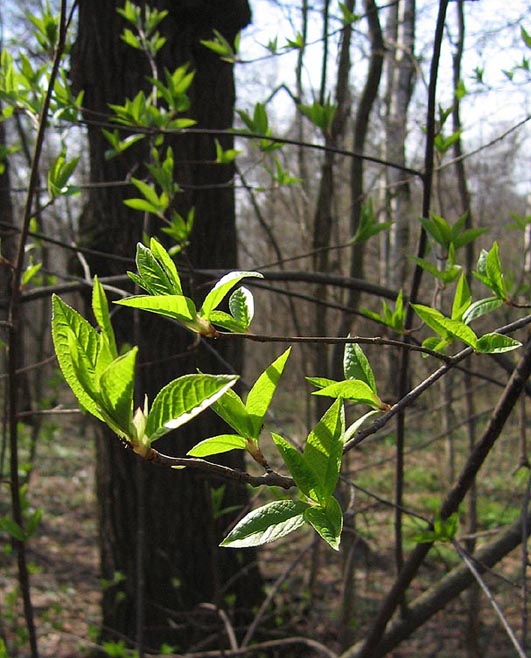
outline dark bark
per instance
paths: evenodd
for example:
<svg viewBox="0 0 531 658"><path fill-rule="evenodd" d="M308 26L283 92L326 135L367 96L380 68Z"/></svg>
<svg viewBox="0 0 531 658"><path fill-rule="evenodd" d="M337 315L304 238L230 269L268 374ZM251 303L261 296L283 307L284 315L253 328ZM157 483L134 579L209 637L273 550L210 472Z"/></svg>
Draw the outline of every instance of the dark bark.
<svg viewBox="0 0 531 658"><path fill-rule="evenodd" d="M158 648L165 641L182 649L205 636L204 621L186 614L198 603L210 600L222 605L227 594L236 595L236 608L251 608L261 597L260 577L254 564L255 554L219 549L217 545L230 520L227 516L213 521L210 507L211 485L198 474L161 469L141 463L112 436L100 429L97 441L97 482L102 554L102 575L107 581L121 580L103 592L103 631L106 636L142 637L146 647ZM128 175L143 176L142 163L147 155L144 145L122 158L105 161L104 153L108 146L96 121L106 118L109 103L121 103L145 85L147 66L139 55L120 41L123 20L116 12L117 3L106 0L79 1L79 32L73 55L73 78L76 87L85 89L85 117L89 123L91 182L123 181ZM232 125L234 94L232 67L202 46L199 39L210 38L215 27L229 40L251 20L247 1L205 2L155 2L170 13L160 27L167 39L158 63L161 71L188 63L196 73L191 93L192 107L188 114L196 119L200 128L226 129ZM234 268L236 264L236 237L231 167L207 164L216 158L212 135L180 135L165 141L175 149L176 179L184 191L178 201L179 211L186 213L194 205L197 215L187 258L194 267ZM141 316L138 321L141 353L138 370L143 390L151 398L169 379L198 368L206 372L226 371L212 350L190 350L192 337L162 319ZM82 237L87 244L104 252L132 257L142 234L142 217L123 206L123 199L135 195L130 188L114 187L91 190L81 222ZM211 413L155 444L165 453L183 455L196 441L221 431L217 418ZM119 342L133 342L133 315L121 310L114 318ZM109 275L123 272L122 265L105 258L93 258L90 263L94 273ZM244 489L226 485L225 504L245 506L248 500ZM231 345L214 348L239 371L241 354ZM231 147L231 137L219 138L225 148ZM230 465L242 467L241 457L233 460ZM201 297L190 281L190 294ZM137 570L139 555L143 566Z"/></svg>

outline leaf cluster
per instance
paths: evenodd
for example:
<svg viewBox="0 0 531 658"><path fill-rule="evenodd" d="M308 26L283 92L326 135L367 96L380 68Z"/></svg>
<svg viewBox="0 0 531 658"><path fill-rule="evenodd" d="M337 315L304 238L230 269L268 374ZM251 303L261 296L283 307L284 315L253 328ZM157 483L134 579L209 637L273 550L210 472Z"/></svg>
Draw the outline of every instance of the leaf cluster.
<svg viewBox="0 0 531 658"><path fill-rule="evenodd" d="M156 239L152 238L149 248L140 243L137 245L136 262L138 273L128 272L128 276L148 294L132 296L115 302L121 305L158 314L174 320L187 329L200 335L210 337L217 336L218 332L214 325L244 334L248 329L253 315L252 295L248 290L234 293L229 302L230 314L217 309L228 293L245 277L263 277L258 272L231 272L221 278L207 295L199 311L192 299L184 294L177 269L169 254Z"/></svg>

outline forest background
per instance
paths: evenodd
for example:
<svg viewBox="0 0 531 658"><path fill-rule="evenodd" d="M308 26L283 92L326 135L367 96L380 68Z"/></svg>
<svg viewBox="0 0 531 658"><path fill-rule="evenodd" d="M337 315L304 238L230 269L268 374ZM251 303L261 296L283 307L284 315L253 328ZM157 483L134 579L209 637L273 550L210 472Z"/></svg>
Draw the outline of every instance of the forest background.
<svg viewBox="0 0 531 658"><path fill-rule="evenodd" d="M0 156L4 354L1 471L2 594L0 601L0 655L267 655L381 656L385 655L526 656L528 641L527 547L530 488L526 404L531 357L527 335L530 273L529 64L529 3L465 2L254 2L252 23L246 1L210 7L191 1L137 6L130 3L3 3ZM259 271L264 277L246 279L245 308L253 327L211 340L156 317L152 322L115 305L111 314L119 344L137 344L142 355L135 387L153 396L171 378L187 372L239 373L243 399L260 373L291 344L293 349L267 416L260 445L270 465L265 473L247 446L250 477L242 475L244 449L230 453L223 472L205 461L183 473L147 464L76 409L55 361L50 324L52 293L88 314L96 274L112 302L134 292L124 273L135 268L135 244L151 235L163 241L196 300L230 269ZM329 398L314 394L309 375L321 387L333 380L365 381L375 396L343 393L348 423L337 495L343 517L340 550L335 552L307 526L285 541L240 550L217 546L249 508L289 498L297 478L270 441L272 431L301 449L309 432L331 407ZM209 410L189 426L159 443L162 451L179 459L199 440L228 430ZM358 365L350 371L344 353Z"/></svg>

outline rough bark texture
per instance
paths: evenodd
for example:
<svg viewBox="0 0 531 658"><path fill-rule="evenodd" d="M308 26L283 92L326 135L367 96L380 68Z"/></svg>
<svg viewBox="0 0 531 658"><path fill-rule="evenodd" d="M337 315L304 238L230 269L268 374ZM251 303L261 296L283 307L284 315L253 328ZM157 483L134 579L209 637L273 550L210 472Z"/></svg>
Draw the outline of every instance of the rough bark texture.
<svg viewBox="0 0 531 658"><path fill-rule="evenodd" d="M197 474L171 471L140 463L106 432L100 431L97 441L97 485L101 535L102 577L113 584L103 592L103 634L133 639L142 633L146 648L157 648L166 641L182 649L205 636L205 628L187 612L200 602L213 601L222 605L227 594L235 594L237 607L254 605L261 596L260 580L252 552L244 554L216 547L230 520L227 515L212 521L210 484ZM128 175L142 176L142 162L146 154L145 145L129 152L126 158L106 160L103 153L109 147L96 122L106 119L109 103L122 103L125 97L133 97L145 83L147 67L140 55L123 44L119 37L124 22L115 9L123 4L106 0L80 0L79 5L79 32L73 55L74 86L85 89L86 118L89 124L91 182L124 181ZM231 127L234 101L233 69L201 45L200 39L211 38L213 27L230 39L251 20L245 0L208 2L190 1L154 3L170 13L160 27L167 40L158 63L161 71L188 63L196 73L191 93L192 107L189 113L201 128L225 129ZM236 265L236 239L231 167L206 164L215 159L214 138L208 135L187 135L168 140L175 153L176 179L185 190L179 199L180 212L195 206L196 220L188 256L193 267L232 268ZM151 398L168 380L198 367L205 372L227 371L213 352L201 348L190 351L192 338L174 325L145 315L139 319L141 345L139 372L143 391ZM92 189L81 222L82 239L96 250L131 258L142 233L142 216L125 208L123 199L135 195L130 187L111 187ZM220 432L219 421L211 414L156 443L160 451L182 455L201 438ZM114 318L119 342L133 342L133 314L121 310ZM92 272L104 275L120 273L132 267L102 256L91 261ZM245 491L227 486L224 504L245 506L247 500ZM239 369L242 355L218 345L222 357ZM190 281L190 294L200 297L202 293ZM226 148L230 146L231 137L220 139ZM242 466L241 458L230 465ZM140 554L142 570L136 569Z"/></svg>

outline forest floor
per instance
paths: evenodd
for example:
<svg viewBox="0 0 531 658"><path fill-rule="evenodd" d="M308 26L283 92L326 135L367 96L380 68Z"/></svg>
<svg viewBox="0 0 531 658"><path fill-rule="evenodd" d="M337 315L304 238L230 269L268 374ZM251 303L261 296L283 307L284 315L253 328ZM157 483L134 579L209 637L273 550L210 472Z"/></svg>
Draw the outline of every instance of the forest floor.
<svg viewBox="0 0 531 658"><path fill-rule="evenodd" d="M29 545L32 576L32 591L41 658L83 658L95 645L98 634L100 591L94 489L94 457L91 441L83 437L71 436L39 445L35 469L30 476L30 505L43 507L42 523ZM273 611L269 618L275 618L277 637L284 633L309 637L337 651L340 617L342 556L331 552L320 542L301 557L301 551L312 543L311 534L304 534L299 541L284 542L274 550L262 551L262 571L267 574L270 587L292 561L293 566L286 581L273 599ZM379 517L369 503L359 498L357 502L363 518L368 518L375 529L373 537L360 543L354 575L356 595L355 608L367 620L376 612L379 599L392 582L392 546L389 521ZM425 625L421 632L390 655L394 658L458 658L465 656L466 612L465 601L462 597ZM0 632L7 638L12 649L23 626L12 556L7 542L0 549ZM481 658L509 658L516 654L487 602L482 598ZM491 579L491 585L500 597L500 601L517 628L521 619L520 591L509 583L517 577L520 556L518 550L504 564L503 572ZM423 573L426 583L455 565L455 557L443 547L436 559L427 565ZM25 639L21 634L19 651L7 654L9 658L27 658ZM371 482L385 494L386 483L383 471L381 483ZM311 587L312 563L317 584ZM301 658L317 655L303 650ZM421 585L414 584L414 593L421 593Z"/></svg>

